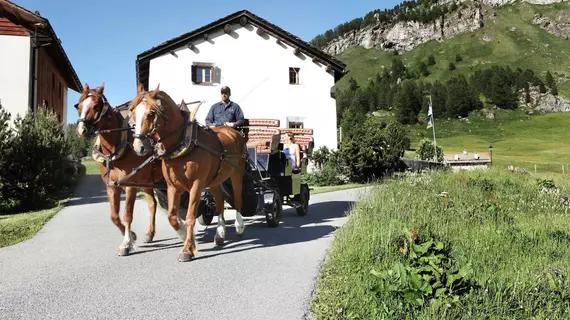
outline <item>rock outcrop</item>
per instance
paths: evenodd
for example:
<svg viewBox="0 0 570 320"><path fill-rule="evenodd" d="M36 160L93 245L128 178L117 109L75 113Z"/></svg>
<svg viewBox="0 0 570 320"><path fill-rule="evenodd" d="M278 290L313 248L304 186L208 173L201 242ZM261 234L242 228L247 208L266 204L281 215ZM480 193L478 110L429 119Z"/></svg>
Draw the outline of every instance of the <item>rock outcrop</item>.
<svg viewBox="0 0 570 320"><path fill-rule="evenodd" d="M556 96L552 95L548 90L546 93L540 93L539 88L537 87L531 87L529 92L530 98L530 103L525 103L523 93L520 103L521 106L527 106L527 109L533 110L528 113L541 113L564 112L570 112L570 101L563 97L558 95Z"/></svg>
<svg viewBox="0 0 570 320"><path fill-rule="evenodd" d="M399 22L393 25L388 25L380 23L357 30L351 31L330 41L322 50L329 54L337 55L349 48L360 46L368 49L373 48L388 50L409 51L419 45L432 40L443 41L463 33L475 31L483 26L484 20L494 18L493 8L516 2L513 0L476 0L474 4L470 4L465 8L461 7L455 11L444 16L431 23L425 23L409 21L405 22ZM561 37L570 37L570 22L565 17L566 13L562 12L557 20L543 17L535 17L535 23L540 25L546 30ZM533 4L544 5L562 2L569 0L521 0ZM451 0L444 1L439 4L450 3Z"/></svg>
<svg viewBox="0 0 570 320"><path fill-rule="evenodd" d="M408 51L423 43L433 40L443 41L465 32L478 30L481 27L486 11L475 6L471 6L463 9L459 9L431 23L411 22L399 22L392 26L380 25L371 26L358 30L351 31L340 37L338 37L327 44L323 50L329 54L336 55L349 48L360 46L368 49L373 48L388 50Z"/></svg>
<svg viewBox="0 0 570 320"><path fill-rule="evenodd" d="M570 39L570 16L568 12L564 10L562 10L555 19L549 17L537 15L536 14L533 20L533 24L539 25L544 30L560 38Z"/></svg>

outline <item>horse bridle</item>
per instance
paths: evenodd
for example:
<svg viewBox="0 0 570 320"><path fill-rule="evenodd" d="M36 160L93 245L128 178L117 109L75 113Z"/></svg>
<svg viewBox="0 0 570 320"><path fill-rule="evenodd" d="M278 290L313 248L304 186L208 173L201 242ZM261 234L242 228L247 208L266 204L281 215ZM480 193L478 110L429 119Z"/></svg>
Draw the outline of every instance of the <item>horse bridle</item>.
<svg viewBox="0 0 570 320"><path fill-rule="evenodd" d="M97 102L93 107L97 112L99 105L101 110L97 119L95 120L87 120L83 118L78 118L78 123L83 122L87 131L87 133L91 136L95 134L95 128L97 124L107 112L109 108L109 104L105 97L101 94ZM92 99L93 95L92 93L88 93L87 99ZM78 102L75 106L75 108L78 108L79 104Z"/></svg>
<svg viewBox="0 0 570 320"><path fill-rule="evenodd" d="M144 139L147 139L152 149L154 149L156 142L154 138L157 132L157 124L158 118L156 110L152 110L148 112L153 115L152 130L145 134L133 134L133 138L142 140L144 144ZM142 98L142 102L146 103L147 102L146 98ZM159 99L157 102L160 103Z"/></svg>

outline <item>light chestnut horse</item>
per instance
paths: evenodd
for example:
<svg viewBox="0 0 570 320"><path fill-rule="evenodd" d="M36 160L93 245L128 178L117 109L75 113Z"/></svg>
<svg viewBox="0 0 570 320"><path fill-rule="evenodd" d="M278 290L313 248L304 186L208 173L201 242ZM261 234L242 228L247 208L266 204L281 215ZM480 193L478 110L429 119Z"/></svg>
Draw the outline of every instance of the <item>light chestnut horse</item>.
<svg viewBox="0 0 570 320"><path fill-rule="evenodd" d="M109 181L116 181L128 175L136 168L146 161L148 157L139 156L132 150L132 132L128 127L128 119L124 119L118 110L111 107L103 93L104 83L99 87L91 90L86 83L75 107L79 114L77 132L80 137L91 138L99 131L98 139L95 145L93 157L100 159L100 175L105 184ZM137 236L131 229L136 194L139 187L127 186L111 186L107 185L106 190L111 209L111 220L119 229L124 238L119 248L119 256L128 255L133 249ZM154 195L153 184L162 178L162 173L159 160L156 164L147 165L127 180L127 182L149 187L141 188L148 203L148 208L150 212L150 223L144 239L145 243L152 242L155 235L155 220L157 205ZM121 222L119 214L122 190L126 193L125 211L123 217L125 225ZM110 161L108 176L105 162L102 160L107 156L113 161Z"/></svg>
<svg viewBox="0 0 570 320"><path fill-rule="evenodd" d="M167 93L159 90L159 86L147 93L139 82L137 96L131 101L129 108L135 122L135 132L133 146L136 153L143 156L153 152L161 158L164 178L167 184L168 213L170 224L185 243L179 254L179 261L190 261L198 253L194 230L201 193L208 186L216 204L216 215L218 215L218 224L215 237L216 245L223 245L225 238L224 200L220 184L231 178L236 214L235 226L237 235L242 236L245 229L242 215L240 213L242 206L242 181L245 169L247 153L245 140L237 130L229 127L206 128L197 123L195 116L199 105L189 114L183 110L184 106L178 106ZM185 191L189 192L189 201L185 222L179 221L178 214L181 195ZM185 224L186 228L181 227Z"/></svg>

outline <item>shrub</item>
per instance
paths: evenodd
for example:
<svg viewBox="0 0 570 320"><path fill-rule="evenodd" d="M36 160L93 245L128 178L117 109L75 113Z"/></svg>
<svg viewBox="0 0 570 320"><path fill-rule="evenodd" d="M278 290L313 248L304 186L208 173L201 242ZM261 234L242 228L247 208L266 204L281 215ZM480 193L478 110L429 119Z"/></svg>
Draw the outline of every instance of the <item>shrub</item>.
<svg viewBox="0 0 570 320"><path fill-rule="evenodd" d="M65 137L63 127L55 115L44 108L38 108L35 115L28 113L24 118L16 117L14 121L14 135L11 140L11 144L3 153L4 160L0 161L2 165L2 198L12 204L12 209L25 210L32 210L54 205L55 201L62 195L66 195L72 185L81 165L71 157L71 151Z"/></svg>
<svg viewBox="0 0 570 320"><path fill-rule="evenodd" d="M92 149L93 143L94 145L95 138L89 139L84 139L78 136L77 131L76 133L77 124L68 124L66 128L66 137L72 154L76 159L80 159L89 155Z"/></svg>
<svg viewBox="0 0 570 320"><path fill-rule="evenodd" d="M416 151L421 160L428 160L432 161L435 157L435 152L434 143L430 139L424 138L419 143L418 148ZM443 159L443 149L441 146L437 146L437 161L442 163Z"/></svg>

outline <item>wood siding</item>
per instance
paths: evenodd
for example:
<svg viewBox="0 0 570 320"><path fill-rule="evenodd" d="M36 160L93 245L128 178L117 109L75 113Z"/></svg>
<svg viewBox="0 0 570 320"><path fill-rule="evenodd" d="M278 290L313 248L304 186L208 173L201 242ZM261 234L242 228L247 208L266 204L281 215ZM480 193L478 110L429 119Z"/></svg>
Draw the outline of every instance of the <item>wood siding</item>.
<svg viewBox="0 0 570 320"><path fill-rule="evenodd" d="M49 110L56 112L61 122L64 118L63 112L64 108L64 93L67 88L67 84L61 75L56 66L43 47L38 50L37 90L37 105L42 106L45 104Z"/></svg>
<svg viewBox="0 0 570 320"><path fill-rule="evenodd" d="M14 23L7 18L5 17L5 13L0 13L0 35L24 36L29 36L30 34L28 30L22 26L19 25Z"/></svg>

